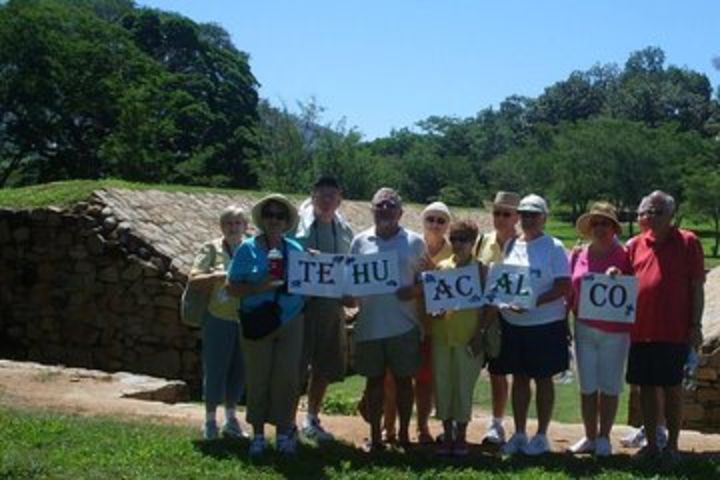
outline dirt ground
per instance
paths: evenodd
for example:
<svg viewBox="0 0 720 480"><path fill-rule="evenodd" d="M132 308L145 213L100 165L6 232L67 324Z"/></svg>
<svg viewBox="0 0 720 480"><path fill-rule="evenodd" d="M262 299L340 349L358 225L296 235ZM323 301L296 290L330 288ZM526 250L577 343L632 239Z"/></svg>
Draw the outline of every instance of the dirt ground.
<svg viewBox="0 0 720 480"><path fill-rule="evenodd" d="M160 379L123 373L113 374L92 370L46 366L34 363L0 360L0 404L47 409L82 415L112 417L123 420L139 420L186 426L197 426L199 435L204 413L202 406L196 403L179 403L171 404L122 397L126 394L152 390L161 387L165 382ZM359 445L368 434L368 427L359 416L323 416L323 424L341 440ZM703 434L692 431L682 431L680 441L681 450L720 454L720 434ZM583 430L581 425L552 422L549 434L555 451L564 451L569 445L582 436ZM479 442L488 420L486 412L477 410L468 430L469 442ZM627 426L619 425L614 428L612 441L615 453L633 453L619 445L619 439L629 431ZM433 419L430 426L434 434L440 433L441 424ZM533 431L534 425L531 421L529 432Z"/></svg>

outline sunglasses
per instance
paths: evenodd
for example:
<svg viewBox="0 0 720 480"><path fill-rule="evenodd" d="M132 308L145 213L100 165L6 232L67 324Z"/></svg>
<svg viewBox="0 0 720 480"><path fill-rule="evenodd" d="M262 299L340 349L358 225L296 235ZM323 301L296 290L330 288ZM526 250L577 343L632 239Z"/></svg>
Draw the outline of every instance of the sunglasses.
<svg viewBox="0 0 720 480"><path fill-rule="evenodd" d="M598 226L607 227L612 226L613 224L614 223L608 220L593 220L591 221L590 222L590 227L593 228Z"/></svg>
<svg viewBox="0 0 720 480"><path fill-rule="evenodd" d="M428 223L435 223L439 225L443 225L447 223L447 221L444 217L426 216L424 220Z"/></svg>
<svg viewBox="0 0 720 480"><path fill-rule="evenodd" d="M493 211L492 214L495 217L501 217L508 218L512 216L513 214L512 212L504 211Z"/></svg>
<svg viewBox="0 0 720 480"><path fill-rule="evenodd" d="M638 216L644 217L651 216L658 216L663 215L664 212L663 209L655 208L649 208L645 210L643 210L638 212Z"/></svg>
<svg viewBox="0 0 720 480"><path fill-rule="evenodd" d="M536 218L542 215L541 214L540 212L523 211L518 213L520 214L519 215L524 218Z"/></svg>
<svg viewBox="0 0 720 480"><path fill-rule="evenodd" d="M395 202L386 200L381 202L374 205L373 205L372 209L376 211L388 210L392 210L397 208L397 204Z"/></svg>
<svg viewBox="0 0 720 480"><path fill-rule="evenodd" d="M262 213L262 217L267 220L273 219L281 221L287 220L288 216L287 212L281 211L266 211Z"/></svg>
<svg viewBox="0 0 720 480"><path fill-rule="evenodd" d="M451 243L469 243L473 241L471 237L459 235L454 235L449 237L449 239Z"/></svg>

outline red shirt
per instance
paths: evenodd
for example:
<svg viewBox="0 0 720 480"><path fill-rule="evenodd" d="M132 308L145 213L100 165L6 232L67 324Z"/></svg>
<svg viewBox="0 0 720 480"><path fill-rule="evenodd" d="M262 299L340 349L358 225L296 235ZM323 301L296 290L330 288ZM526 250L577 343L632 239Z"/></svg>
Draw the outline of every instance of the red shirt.
<svg viewBox="0 0 720 480"><path fill-rule="evenodd" d="M658 342L685 343L688 338L688 331L690 327L692 307L692 281L702 281L705 277L702 246L693 232L672 227L664 242L658 243L651 230L635 238L627 249L638 281L638 291L636 320L631 335L632 342Z"/></svg>

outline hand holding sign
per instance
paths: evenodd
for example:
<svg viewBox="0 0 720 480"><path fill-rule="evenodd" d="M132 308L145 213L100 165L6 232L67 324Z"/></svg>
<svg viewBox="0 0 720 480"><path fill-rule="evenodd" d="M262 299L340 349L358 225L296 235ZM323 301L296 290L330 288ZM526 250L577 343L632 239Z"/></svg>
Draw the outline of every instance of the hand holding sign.
<svg viewBox="0 0 720 480"><path fill-rule="evenodd" d="M614 275L606 275L590 273L582 277L581 281L578 314L579 318L629 323L634 323L635 317L637 280L634 276Z"/></svg>

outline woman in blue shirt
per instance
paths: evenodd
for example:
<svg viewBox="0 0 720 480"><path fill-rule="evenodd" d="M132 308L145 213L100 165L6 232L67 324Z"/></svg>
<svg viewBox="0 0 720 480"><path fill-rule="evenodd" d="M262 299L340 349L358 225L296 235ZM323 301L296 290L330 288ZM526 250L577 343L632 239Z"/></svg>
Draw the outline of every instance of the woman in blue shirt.
<svg viewBox="0 0 720 480"><path fill-rule="evenodd" d="M302 315L303 297L287 293L284 273L287 269L287 258L290 250L302 251L302 247L294 240L285 236L296 228L298 217L297 210L286 197L279 194L271 194L260 200L252 209L252 216L259 233L241 244L234 255L228 277L228 292L241 297L241 315L244 323L247 319L247 312L266 302L276 301L281 307L280 326L264 337L250 340L243 334L242 345L246 360L247 420L255 432L248 451L251 456L261 455L265 448L264 426L266 422L276 426L277 431L276 450L289 455L295 453L297 445L297 431L295 425L295 412L300 387L299 383L303 328ZM268 253L283 254L283 279L274 278L270 273Z"/></svg>

